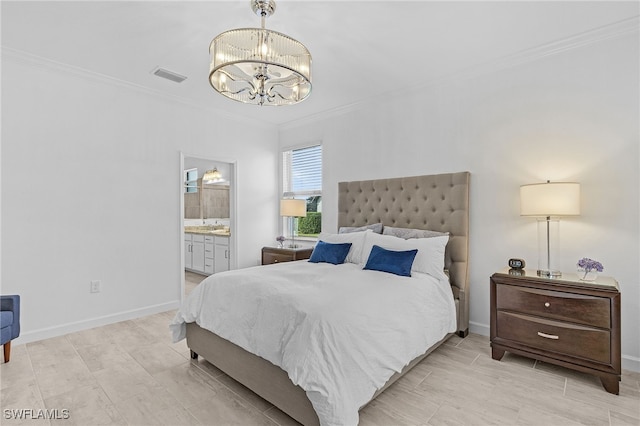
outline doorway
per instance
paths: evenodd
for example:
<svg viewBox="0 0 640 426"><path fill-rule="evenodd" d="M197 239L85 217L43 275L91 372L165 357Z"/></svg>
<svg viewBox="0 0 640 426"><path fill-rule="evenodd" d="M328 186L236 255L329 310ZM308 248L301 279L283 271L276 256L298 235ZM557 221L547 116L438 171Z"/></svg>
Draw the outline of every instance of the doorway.
<svg viewBox="0 0 640 426"><path fill-rule="evenodd" d="M181 300L196 284L207 276L237 267L237 216L236 211L237 189L237 165L235 160L207 158L200 156L180 153L180 170L181 188L180 195L181 281L180 296Z"/></svg>

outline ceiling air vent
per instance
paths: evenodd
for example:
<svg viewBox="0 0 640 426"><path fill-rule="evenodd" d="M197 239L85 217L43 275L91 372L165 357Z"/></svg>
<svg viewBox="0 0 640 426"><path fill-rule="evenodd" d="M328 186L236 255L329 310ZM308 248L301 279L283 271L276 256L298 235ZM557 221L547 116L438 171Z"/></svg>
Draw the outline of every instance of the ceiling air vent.
<svg viewBox="0 0 640 426"><path fill-rule="evenodd" d="M179 74L160 67L156 67L152 72L152 74L156 75L156 76L170 80L177 83L181 83L183 81L187 79L187 77Z"/></svg>

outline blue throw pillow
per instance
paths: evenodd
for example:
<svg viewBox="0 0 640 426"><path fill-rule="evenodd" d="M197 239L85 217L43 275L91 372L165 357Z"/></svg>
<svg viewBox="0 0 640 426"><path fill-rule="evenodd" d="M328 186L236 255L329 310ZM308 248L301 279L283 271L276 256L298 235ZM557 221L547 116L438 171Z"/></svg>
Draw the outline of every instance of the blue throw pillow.
<svg viewBox="0 0 640 426"><path fill-rule="evenodd" d="M368 259L364 269L367 270L373 270L391 273L397 275L411 277L411 268L418 251L417 249L402 251L397 251L387 250L377 245L373 245Z"/></svg>
<svg viewBox="0 0 640 426"><path fill-rule="evenodd" d="M338 244L327 243L323 241L319 241L314 248L311 256L308 262L317 263L324 262L334 264L343 264L348 253L353 243L336 243Z"/></svg>

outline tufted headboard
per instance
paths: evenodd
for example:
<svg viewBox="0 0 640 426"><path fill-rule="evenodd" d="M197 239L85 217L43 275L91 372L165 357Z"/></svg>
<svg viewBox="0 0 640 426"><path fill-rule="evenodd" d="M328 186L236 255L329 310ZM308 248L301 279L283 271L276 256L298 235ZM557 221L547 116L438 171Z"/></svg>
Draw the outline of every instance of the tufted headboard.
<svg viewBox="0 0 640 426"><path fill-rule="evenodd" d="M468 332L469 310L468 238L469 234L469 171L445 174L346 182L339 182L338 219L338 226L360 226L381 222L384 226L423 229L450 233L450 237L445 254L445 267L448 271L458 311L458 334L465 336Z"/></svg>

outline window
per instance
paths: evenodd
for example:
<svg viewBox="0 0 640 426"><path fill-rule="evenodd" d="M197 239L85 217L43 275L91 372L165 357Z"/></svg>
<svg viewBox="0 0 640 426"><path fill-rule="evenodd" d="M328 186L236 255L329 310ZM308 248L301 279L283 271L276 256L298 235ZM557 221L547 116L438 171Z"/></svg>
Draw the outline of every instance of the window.
<svg viewBox="0 0 640 426"><path fill-rule="evenodd" d="M185 192L190 193L197 192L198 188L198 168L194 168L190 169L184 171Z"/></svg>
<svg viewBox="0 0 640 426"><path fill-rule="evenodd" d="M290 237L292 228L295 236L306 237L315 237L321 232L322 188L322 145L316 145L283 151L283 198L292 198L306 200L306 206L307 216L299 218L284 218L283 226L286 236Z"/></svg>

